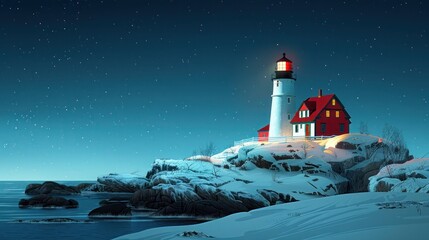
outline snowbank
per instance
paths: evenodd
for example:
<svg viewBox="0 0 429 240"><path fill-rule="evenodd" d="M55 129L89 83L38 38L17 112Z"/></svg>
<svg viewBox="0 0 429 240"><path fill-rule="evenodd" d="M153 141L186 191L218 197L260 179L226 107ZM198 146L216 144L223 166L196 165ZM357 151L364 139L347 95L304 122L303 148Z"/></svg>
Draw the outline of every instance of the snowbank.
<svg viewBox="0 0 429 240"><path fill-rule="evenodd" d="M429 199L425 194L401 193L360 193L358 194L347 194L267 207L243 213L239 213L201 224L184 226L156 228L116 238L118 240L132 240L143 239L147 240L178 239L183 239L184 236L204 238L231 239L359 239L363 237L369 239L405 239L411 236L415 239L427 239L424 231L429 224Z"/></svg>

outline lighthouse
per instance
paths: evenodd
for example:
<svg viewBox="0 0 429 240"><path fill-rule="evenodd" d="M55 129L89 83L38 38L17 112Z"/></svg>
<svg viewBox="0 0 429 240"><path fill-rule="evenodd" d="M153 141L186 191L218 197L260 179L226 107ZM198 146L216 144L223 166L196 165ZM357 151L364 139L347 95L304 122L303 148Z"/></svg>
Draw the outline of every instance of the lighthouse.
<svg viewBox="0 0 429 240"><path fill-rule="evenodd" d="M276 70L274 76L272 77L273 89L271 111L269 130L269 140L275 140L281 137L287 137L292 136L292 125L290 122L295 113L295 83L296 79L292 76L293 70L292 65L292 61L286 58L285 53L283 53L283 57L276 62Z"/></svg>

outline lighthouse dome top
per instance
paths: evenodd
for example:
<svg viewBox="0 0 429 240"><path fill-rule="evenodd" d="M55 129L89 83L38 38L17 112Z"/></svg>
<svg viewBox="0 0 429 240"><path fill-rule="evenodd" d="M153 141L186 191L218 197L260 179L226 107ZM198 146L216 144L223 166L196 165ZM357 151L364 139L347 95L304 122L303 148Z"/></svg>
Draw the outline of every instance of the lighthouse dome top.
<svg viewBox="0 0 429 240"><path fill-rule="evenodd" d="M287 58L286 59L285 53L283 53L283 57L276 61L278 62L276 63L281 62L293 62Z"/></svg>
<svg viewBox="0 0 429 240"><path fill-rule="evenodd" d="M285 53L283 53L283 57L276 62L278 64L276 64L277 66L276 71L283 71L292 72L292 61L287 58L286 59Z"/></svg>

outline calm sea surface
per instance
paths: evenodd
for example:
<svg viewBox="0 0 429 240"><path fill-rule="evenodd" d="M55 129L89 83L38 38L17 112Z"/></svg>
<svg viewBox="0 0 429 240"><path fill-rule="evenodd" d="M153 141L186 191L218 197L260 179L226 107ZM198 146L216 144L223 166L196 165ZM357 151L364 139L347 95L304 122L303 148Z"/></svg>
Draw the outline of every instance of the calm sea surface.
<svg viewBox="0 0 429 240"><path fill-rule="evenodd" d="M110 239L130 233L136 232L155 227L177 225L193 224L197 221L183 220L155 220L148 217L146 213L138 212L133 212L133 217L130 219L121 219L95 220L91 223L18 223L14 221L21 219L24 220L54 218L70 218L78 220L88 220L87 214L93 209L99 207L99 202L103 199L115 196L115 194L86 194L78 196L62 196L68 199L73 198L79 202L79 207L75 209L20 209L17 204L21 198L31 198L23 193L28 183L41 183L43 182L7 181L0 181L0 239L59 239L63 240L68 239ZM59 183L73 186L82 182L59 182Z"/></svg>

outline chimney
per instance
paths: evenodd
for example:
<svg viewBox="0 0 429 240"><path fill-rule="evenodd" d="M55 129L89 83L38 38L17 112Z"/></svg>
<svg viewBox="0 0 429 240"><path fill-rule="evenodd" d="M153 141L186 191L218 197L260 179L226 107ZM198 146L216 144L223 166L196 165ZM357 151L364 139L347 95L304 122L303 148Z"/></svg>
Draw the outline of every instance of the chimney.
<svg viewBox="0 0 429 240"><path fill-rule="evenodd" d="M318 97L320 97L318 98L322 97L322 89L319 89Z"/></svg>

